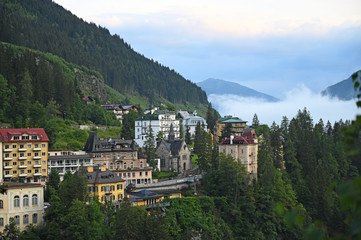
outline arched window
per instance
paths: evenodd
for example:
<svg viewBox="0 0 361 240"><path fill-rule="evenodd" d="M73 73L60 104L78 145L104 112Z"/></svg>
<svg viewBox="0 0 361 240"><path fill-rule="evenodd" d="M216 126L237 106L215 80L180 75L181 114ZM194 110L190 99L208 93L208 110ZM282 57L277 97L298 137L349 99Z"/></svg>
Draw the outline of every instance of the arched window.
<svg viewBox="0 0 361 240"><path fill-rule="evenodd" d="M3 200L0 200L0 209L3 209Z"/></svg>
<svg viewBox="0 0 361 240"><path fill-rule="evenodd" d="M123 196L124 195L120 194L118 196L118 200L122 200Z"/></svg>
<svg viewBox="0 0 361 240"><path fill-rule="evenodd" d="M23 198L23 206L28 206L29 204L29 200L28 195L24 195Z"/></svg>
<svg viewBox="0 0 361 240"><path fill-rule="evenodd" d="M20 225L20 219L19 215L17 215L14 217L15 223L16 225Z"/></svg>
<svg viewBox="0 0 361 240"><path fill-rule="evenodd" d="M34 213L32 216L32 223L35 224L37 223L38 218L38 214Z"/></svg>
<svg viewBox="0 0 361 240"><path fill-rule="evenodd" d="M37 194L33 194L32 197L32 205L37 205L38 203L38 198Z"/></svg>
<svg viewBox="0 0 361 240"><path fill-rule="evenodd" d="M23 217L23 224L28 224L29 222L29 215L25 214Z"/></svg>
<svg viewBox="0 0 361 240"><path fill-rule="evenodd" d="M20 200L19 196L15 196L14 199L14 207L20 207Z"/></svg>

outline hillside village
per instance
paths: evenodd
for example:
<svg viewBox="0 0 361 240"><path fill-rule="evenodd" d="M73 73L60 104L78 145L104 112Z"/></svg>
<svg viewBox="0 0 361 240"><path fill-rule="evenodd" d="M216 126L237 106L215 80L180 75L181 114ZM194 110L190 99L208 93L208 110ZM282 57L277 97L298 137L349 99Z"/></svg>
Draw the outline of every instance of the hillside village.
<svg viewBox="0 0 361 240"><path fill-rule="evenodd" d="M50 140L43 128L0 128L0 175L2 184L6 190L6 194L0 196L0 231L3 231L13 217L16 226L23 230L30 224L41 225L49 204L44 200L49 176L52 172L58 174L62 182L66 174L81 174L87 177L87 189L88 201L96 200L103 204L110 203L117 207L125 201L130 202L134 206L142 206L147 209L159 208L165 212L170 203L165 200L171 198L180 198L184 192L193 189L197 195L196 185L201 184L202 171L194 157L194 145L200 132L214 132L207 128L207 122L195 112L159 110L158 108L146 109L142 115L134 121L135 139L109 138L99 138L95 132L91 132L82 150L54 150L49 147ZM257 178L257 163L258 141L255 131L246 126L246 122L236 117L227 116L218 120L215 126L213 139L218 142L219 152L232 156L234 160L242 163L251 178ZM131 105L125 106L118 104L106 104L103 108L114 113L119 121L131 111L138 111L137 107ZM173 180L152 178L155 172L169 173ZM225 129L230 127L233 134L222 139ZM191 143L187 144L185 138L186 134L191 137Z"/></svg>

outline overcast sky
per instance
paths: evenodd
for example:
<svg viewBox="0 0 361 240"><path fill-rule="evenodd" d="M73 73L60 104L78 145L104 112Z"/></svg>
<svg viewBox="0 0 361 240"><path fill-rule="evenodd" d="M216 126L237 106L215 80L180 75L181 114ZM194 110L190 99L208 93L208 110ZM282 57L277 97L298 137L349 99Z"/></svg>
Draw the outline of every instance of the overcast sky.
<svg viewBox="0 0 361 240"><path fill-rule="evenodd" d="M311 94L318 93L327 87L347 78L353 73L361 69L361 0L256 0L252 1L234 0L136 0L129 1L116 0L56 0L54 1L86 21L108 28L112 34L117 34L132 46L134 50L171 68L193 82L198 82L211 77L239 83L243 85L285 100L289 98L289 93L300 86Z"/></svg>

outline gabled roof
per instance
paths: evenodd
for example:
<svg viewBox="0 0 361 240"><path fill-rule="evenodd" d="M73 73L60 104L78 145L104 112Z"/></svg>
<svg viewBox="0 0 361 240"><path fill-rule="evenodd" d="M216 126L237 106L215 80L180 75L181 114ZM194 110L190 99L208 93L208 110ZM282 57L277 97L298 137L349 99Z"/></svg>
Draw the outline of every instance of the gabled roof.
<svg viewBox="0 0 361 240"><path fill-rule="evenodd" d="M107 171L102 171L99 169L94 169L94 171L92 172L87 172L88 184L98 184L111 183L115 183L124 182L125 180L120 177L107 169L105 170Z"/></svg>
<svg viewBox="0 0 361 240"><path fill-rule="evenodd" d="M96 133L95 132L91 132L84 147L84 151L89 152L95 152L116 151L136 151L137 149L137 145L135 141L133 140L124 140L119 138L113 139L112 138L106 139L99 139Z"/></svg>
<svg viewBox="0 0 361 240"><path fill-rule="evenodd" d="M44 142L44 141L48 142L50 140L49 139L43 128L24 128L10 129L4 128L6 129L0 129L0 139L4 142ZM37 139L31 139L21 140L23 139L15 140L11 140L13 136L23 136L21 135L37 136Z"/></svg>

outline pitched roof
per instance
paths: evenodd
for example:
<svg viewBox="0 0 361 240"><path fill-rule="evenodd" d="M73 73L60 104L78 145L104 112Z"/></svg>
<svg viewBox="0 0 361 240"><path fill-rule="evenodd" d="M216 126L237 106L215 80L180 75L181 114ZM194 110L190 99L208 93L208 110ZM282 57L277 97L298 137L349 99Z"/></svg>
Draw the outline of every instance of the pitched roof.
<svg viewBox="0 0 361 240"><path fill-rule="evenodd" d="M95 152L116 151L135 151L137 150L137 146L135 141L133 140L124 140L119 138L99 139L96 133L95 132L91 132L88 137L87 141L84 147L84 151L89 152Z"/></svg>
<svg viewBox="0 0 361 240"><path fill-rule="evenodd" d="M88 184L98 184L111 183L115 183L124 182L125 180L120 177L107 169L105 170L107 171L102 171L99 169L94 169L94 171L92 172L87 172Z"/></svg>
<svg viewBox="0 0 361 240"><path fill-rule="evenodd" d="M20 141L27 142L40 142L49 141L49 139L43 128L24 128L10 129L4 128L6 129L0 129L0 139L4 142L22 142ZM37 136L37 139L29 139L21 140L23 139L16 140L12 140L10 139L14 136L23 136L21 135Z"/></svg>

